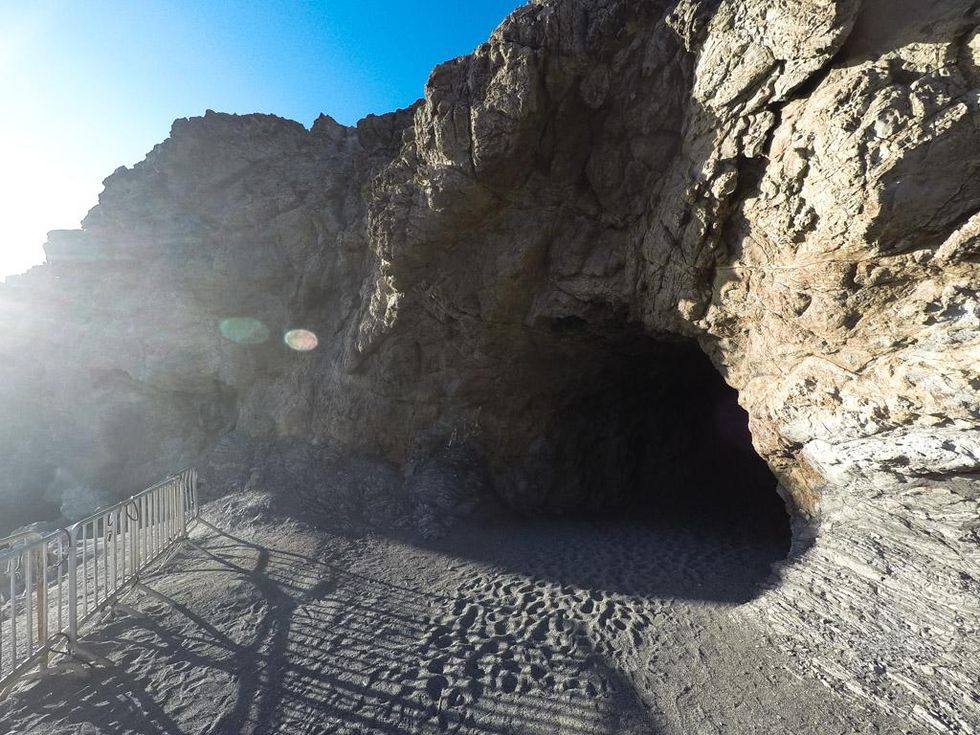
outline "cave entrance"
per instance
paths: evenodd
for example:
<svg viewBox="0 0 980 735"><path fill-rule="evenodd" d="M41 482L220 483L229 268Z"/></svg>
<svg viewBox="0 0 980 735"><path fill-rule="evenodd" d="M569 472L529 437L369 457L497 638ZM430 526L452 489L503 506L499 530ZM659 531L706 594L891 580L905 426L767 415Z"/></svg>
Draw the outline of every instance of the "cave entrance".
<svg viewBox="0 0 980 735"><path fill-rule="evenodd" d="M488 525L486 520L458 535L465 546L489 562L520 569L526 575L592 589L677 598L696 598L728 603L750 600L772 577L772 564L787 558L791 540L790 519L772 473L752 445L747 413L738 405L738 398L696 343L631 334L614 342L588 334L585 326L580 334L563 333L560 359L548 358L548 371L542 371L538 395L550 408L543 422L540 403L536 408L538 438L525 449L514 481L501 487L510 509Z"/></svg>
<svg viewBox="0 0 980 735"><path fill-rule="evenodd" d="M598 351L579 353L576 363L583 369L581 377L567 385L547 430L552 475L549 479L548 504L555 510L629 514L721 531L738 525L742 533L787 551L790 539L789 517L777 489L777 481L764 460L754 450L746 413L738 403L738 393L728 385L694 341L657 340L646 336L633 336Z"/></svg>

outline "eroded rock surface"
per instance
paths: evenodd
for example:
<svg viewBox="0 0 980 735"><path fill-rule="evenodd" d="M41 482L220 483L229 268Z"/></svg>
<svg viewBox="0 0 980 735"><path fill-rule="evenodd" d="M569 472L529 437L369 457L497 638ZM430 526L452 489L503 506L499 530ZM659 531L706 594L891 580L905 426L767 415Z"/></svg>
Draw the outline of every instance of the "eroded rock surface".
<svg viewBox="0 0 980 735"><path fill-rule="evenodd" d="M116 172L79 232L52 235L47 265L0 287L3 450L13 458L4 493L47 487L50 498L124 491L178 464L208 456L242 487L272 466L287 468L315 497L343 484L362 515L385 486L409 506L465 510L484 484L515 505L554 510L601 504L608 485L594 467L622 468L621 449L637 428L612 410L573 420L578 406L604 404L640 351L654 376L666 376L678 342L696 342L734 389L749 417L754 446L776 475L795 520L795 549L772 589L753 603L801 660L830 684L939 731L977 732L980 650L980 438L977 433L980 353L980 35L980 8L967 1L818 0L810 3L545 0L515 11L475 53L436 67L417 106L345 128L323 117L309 129L274 117L215 115L175 123L172 135L135 168ZM294 327L316 333L318 349L299 354L280 339ZM460 445L482 468L453 464Z"/></svg>

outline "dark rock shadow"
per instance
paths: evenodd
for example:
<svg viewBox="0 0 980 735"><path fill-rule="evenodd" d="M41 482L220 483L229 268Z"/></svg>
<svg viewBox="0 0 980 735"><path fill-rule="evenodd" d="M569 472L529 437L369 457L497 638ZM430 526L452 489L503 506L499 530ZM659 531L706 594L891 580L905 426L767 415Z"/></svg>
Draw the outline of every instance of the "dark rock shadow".
<svg viewBox="0 0 980 735"><path fill-rule="evenodd" d="M786 538L763 538L751 530L752 518L730 517L709 519L691 516L682 511L670 511L658 516L650 512L548 517L530 517L499 507L484 517L466 519L441 540L420 543L431 549L520 574L530 580L574 587L604 595L619 594L640 598L701 600L730 606L747 602L762 592L773 578L773 565L784 560L788 551L788 528Z"/></svg>

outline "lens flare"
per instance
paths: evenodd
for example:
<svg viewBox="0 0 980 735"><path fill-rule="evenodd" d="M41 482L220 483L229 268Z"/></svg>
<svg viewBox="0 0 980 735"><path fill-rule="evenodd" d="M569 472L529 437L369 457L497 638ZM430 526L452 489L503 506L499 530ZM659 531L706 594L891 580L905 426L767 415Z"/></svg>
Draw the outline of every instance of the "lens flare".
<svg viewBox="0 0 980 735"><path fill-rule="evenodd" d="M294 350L301 352L308 352L314 350L318 345L318 339L315 333L309 330L303 329L293 329L285 333L284 340L287 346Z"/></svg>
<svg viewBox="0 0 980 735"><path fill-rule="evenodd" d="M221 321L219 325L219 331L225 338L238 344L247 345L254 345L266 342L270 336L270 330L259 320L247 317L232 317Z"/></svg>

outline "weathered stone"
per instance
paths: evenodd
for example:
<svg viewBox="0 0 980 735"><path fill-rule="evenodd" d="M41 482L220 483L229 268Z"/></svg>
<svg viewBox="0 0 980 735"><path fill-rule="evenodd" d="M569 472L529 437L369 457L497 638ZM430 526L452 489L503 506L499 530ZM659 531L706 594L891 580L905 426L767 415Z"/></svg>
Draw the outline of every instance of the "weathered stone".
<svg viewBox="0 0 980 735"><path fill-rule="evenodd" d="M390 492L399 509L437 509L467 502L470 471L437 456L461 434L479 454L498 494L516 504L551 510L595 504L627 466L617 453L636 437L624 375L676 385L679 342L697 341L747 409L755 448L775 472L795 520L795 549L772 589L754 604L806 667L817 667L827 682L940 731L976 733L980 622L978 441L980 136L977 6L965 0L766 2L544 0L518 10L473 54L436 67L417 106L346 128L323 116L310 129L271 116L208 115L175 123L171 136L136 167L115 172L79 234L52 234L47 265L0 287L3 447L16 469L3 478L6 493L85 486L117 493L216 449L225 480L247 485L252 472L282 472L282 486L343 487L352 518ZM640 464L691 456L684 444L651 443ZM317 350L292 352L280 337L294 327L317 334ZM238 319L262 323L236 343ZM397 490L393 466L406 468L408 490ZM351 469L348 456L375 457Z"/></svg>

